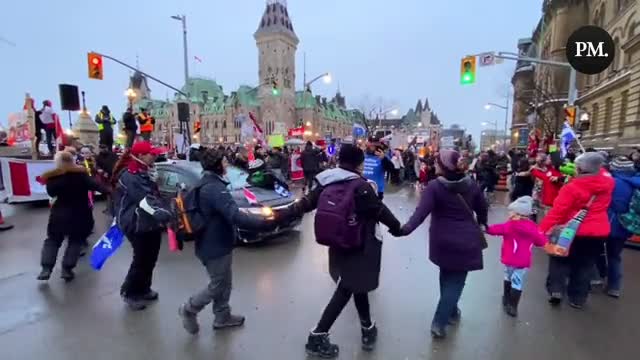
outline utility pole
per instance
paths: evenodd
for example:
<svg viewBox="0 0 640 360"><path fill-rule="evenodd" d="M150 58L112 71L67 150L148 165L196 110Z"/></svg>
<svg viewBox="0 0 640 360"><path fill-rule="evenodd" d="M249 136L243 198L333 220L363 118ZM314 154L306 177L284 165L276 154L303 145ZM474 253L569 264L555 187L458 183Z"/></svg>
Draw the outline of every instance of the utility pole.
<svg viewBox="0 0 640 360"><path fill-rule="evenodd" d="M187 86L189 80L188 57L188 49L187 30L186 15L176 15L170 17L175 20L181 21L182 25L183 35L183 40L184 60L184 68L185 86Z"/></svg>

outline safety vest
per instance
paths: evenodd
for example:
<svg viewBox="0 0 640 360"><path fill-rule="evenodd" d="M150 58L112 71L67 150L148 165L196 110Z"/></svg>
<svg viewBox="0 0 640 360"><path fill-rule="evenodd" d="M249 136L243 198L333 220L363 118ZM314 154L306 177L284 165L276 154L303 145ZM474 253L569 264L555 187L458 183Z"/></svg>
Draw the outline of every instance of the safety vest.
<svg viewBox="0 0 640 360"><path fill-rule="evenodd" d="M100 121L98 124L98 129L99 131L103 131L104 129L104 114L101 112L99 112L98 115ZM112 114L109 114L109 120L112 126L116 124L116 121Z"/></svg>
<svg viewBox="0 0 640 360"><path fill-rule="evenodd" d="M140 127L140 132L153 132L154 126L153 128L152 120L151 116L148 115L144 113L140 113L138 116L138 120L141 126Z"/></svg>
<svg viewBox="0 0 640 360"><path fill-rule="evenodd" d="M194 124L194 134L196 134L200 132L201 130L201 124L200 120L196 120L196 122Z"/></svg>

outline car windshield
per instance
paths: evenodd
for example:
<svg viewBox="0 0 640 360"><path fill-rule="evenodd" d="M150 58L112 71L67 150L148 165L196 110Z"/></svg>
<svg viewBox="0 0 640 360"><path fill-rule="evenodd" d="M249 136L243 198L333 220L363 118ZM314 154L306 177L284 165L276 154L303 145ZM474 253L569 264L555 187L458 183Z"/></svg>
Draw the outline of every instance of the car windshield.
<svg viewBox="0 0 640 360"><path fill-rule="evenodd" d="M244 170L240 168L233 166L228 166L227 171L226 178L230 183L228 187L230 190L234 190L239 189L250 186L247 181L249 173ZM197 168L200 173L202 173L202 168L200 164L194 162L193 166Z"/></svg>

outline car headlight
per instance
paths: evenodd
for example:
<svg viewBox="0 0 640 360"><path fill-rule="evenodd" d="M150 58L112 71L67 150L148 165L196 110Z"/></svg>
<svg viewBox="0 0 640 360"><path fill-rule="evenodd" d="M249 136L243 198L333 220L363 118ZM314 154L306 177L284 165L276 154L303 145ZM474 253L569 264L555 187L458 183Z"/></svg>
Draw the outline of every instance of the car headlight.
<svg viewBox="0 0 640 360"><path fill-rule="evenodd" d="M252 207L250 208L240 208L240 212L241 211L245 213L264 216L264 217L268 217L273 216L273 212L272 208L268 207L259 207L261 208L256 207Z"/></svg>

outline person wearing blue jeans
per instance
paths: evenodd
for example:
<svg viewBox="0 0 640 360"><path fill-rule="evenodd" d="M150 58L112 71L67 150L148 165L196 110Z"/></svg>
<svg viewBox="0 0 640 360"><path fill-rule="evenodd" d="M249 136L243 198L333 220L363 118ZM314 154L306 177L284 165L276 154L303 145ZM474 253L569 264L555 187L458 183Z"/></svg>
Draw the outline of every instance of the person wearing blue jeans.
<svg viewBox="0 0 640 360"><path fill-rule="evenodd" d="M467 271L449 271L441 268L439 276L440 290L440 298L432 322L432 329L443 329L450 324L456 324L459 320L461 316L461 312L457 306L463 291L468 273ZM439 337L435 333L434 336Z"/></svg>

